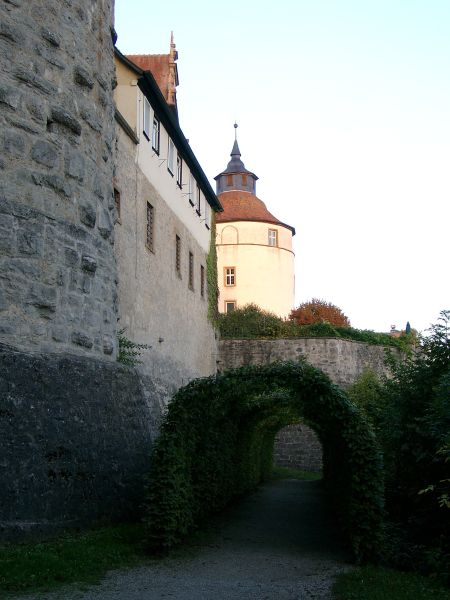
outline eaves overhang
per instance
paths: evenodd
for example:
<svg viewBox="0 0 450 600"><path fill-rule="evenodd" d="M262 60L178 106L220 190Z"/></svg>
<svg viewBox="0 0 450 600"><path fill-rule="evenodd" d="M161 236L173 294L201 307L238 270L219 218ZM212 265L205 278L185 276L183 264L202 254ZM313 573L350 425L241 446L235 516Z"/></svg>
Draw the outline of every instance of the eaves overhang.
<svg viewBox="0 0 450 600"><path fill-rule="evenodd" d="M172 110L166 101L156 81L150 71L143 71L128 59L115 47L116 57L141 77L138 80L138 85L140 89L152 105L158 117L170 136L185 162L195 176L197 182L210 206L217 212L222 212L223 208L190 146L176 120Z"/></svg>

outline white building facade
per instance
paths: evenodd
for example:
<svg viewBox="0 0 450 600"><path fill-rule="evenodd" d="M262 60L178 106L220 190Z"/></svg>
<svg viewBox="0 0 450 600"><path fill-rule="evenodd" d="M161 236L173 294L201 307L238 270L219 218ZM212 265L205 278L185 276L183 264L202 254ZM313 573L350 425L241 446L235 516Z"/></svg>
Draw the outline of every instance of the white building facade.
<svg viewBox="0 0 450 600"><path fill-rule="evenodd" d="M115 185L117 220L115 228L119 281L119 327L125 329L125 336L134 342L148 345L149 349L142 351L140 370L156 387L159 395L167 402L176 390L193 378L215 373L217 349L214 329L208 318L207 258L210 248L214 211L221 210L221 206L179 126L176 111L167 103L151 73L140 68L117 51L116 56L116 73L118 84L115 91L117 128Z"/></svg>

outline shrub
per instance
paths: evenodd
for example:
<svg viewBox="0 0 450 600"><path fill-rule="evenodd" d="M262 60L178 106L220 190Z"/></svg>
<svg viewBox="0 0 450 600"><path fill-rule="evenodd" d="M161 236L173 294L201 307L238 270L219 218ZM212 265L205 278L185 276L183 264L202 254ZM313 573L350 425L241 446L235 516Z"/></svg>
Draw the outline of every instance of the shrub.
<svg viewBox="0 0 450 600"><path fill-rule="evenodd" d="M163 550L179 542L210 513L220 510L234 498L249 491L270 474L274 435L278 429L301 418L314 428L322 442L324 453L324 476L356 557L362 561L376 556L380 546L383 505L381 460L371 428L342 390L333 384L326 375L306 363L275 363L268 366L245 367L212 377L195 380L178 391L171 403L159 437L155 444L146 503L146 520L149 548Z"/></svg>
<svg viewBox="0 0 450 600"><path fill-rule="evenodd" d="M291 312L290 319L298 325L309 325L324 322L341 327L350 327L350 322L348 318L342 311L342 310L333 304L321 299L312 298L312 300L301 304Z"/></svg>

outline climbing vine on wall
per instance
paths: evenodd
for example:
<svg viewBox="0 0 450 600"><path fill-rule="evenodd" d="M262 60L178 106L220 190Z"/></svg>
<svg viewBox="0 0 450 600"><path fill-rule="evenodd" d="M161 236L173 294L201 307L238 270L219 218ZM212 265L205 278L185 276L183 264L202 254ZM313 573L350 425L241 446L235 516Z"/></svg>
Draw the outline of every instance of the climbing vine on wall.
<svg viewBox="0 0 450 600"><path fill-rule="evenodd" d="M371 429L364 417L348 399L345 393L332 383L326 375L306 363L275 363L267 366L251 366L229 371L223 374L193 381L178 391L171 403L153 452L152 465L146 502L147 541L152 549L165 550L180 541L201 522L205 515L219 511L234 498L253 489L271 471L271 454L275 432L285 425L301 418L316 430L323 445L325 480L357 560L363 561L376 557L381 542L383 499L382 461Z"/></svg>
<svg viewBox="0 0 450 600"><path fill-rule="evenodd" d="M217 262L216 237L216 226L214 212L211 218L211 232L209 252L207 258L207 280L208 302L208 319L214 324L216 324L218 319L218 300L219 292L218 285Z"/></svg>

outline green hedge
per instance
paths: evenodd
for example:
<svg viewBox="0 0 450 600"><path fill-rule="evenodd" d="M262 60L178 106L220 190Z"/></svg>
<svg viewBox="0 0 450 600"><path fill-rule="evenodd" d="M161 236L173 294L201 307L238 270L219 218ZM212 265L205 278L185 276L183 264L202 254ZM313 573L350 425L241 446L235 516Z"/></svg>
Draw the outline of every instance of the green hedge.
<svg viewBox="0 0 450 600"><path fill-rule="evenodd" d="M275 363L268 366L245 367L204 379L197 379L178 391L171 403L159 437L155 444L146 502L147 544L154 550L164 550L179 542L201 523L204 517L225 507L232 499L253 489L270 473L274 436L278 429L301 418L316 430L323 445L325 479L357 559L363 561L375 558L380 547L383 509L382 461L372 432L367 422L345 394L320 371L305 363Z"/></svg>
<svg viewBox="0 0 450 600"><path fill-rule="evenodd" d="M227 339L281 338L300 337L327 337L347 339L364 342L371 344L395 347L407 352L416 342L415 334L403 334L397 338L385 333L379 333L369 330L362 330L349 327L339 327L326 322L322 322L304 326L297 325L292 321L282 319L273 313L260 309L257 305L250 304L229 313L218 315L218 327L222 338Z"/></svg>

